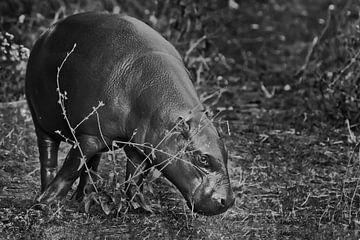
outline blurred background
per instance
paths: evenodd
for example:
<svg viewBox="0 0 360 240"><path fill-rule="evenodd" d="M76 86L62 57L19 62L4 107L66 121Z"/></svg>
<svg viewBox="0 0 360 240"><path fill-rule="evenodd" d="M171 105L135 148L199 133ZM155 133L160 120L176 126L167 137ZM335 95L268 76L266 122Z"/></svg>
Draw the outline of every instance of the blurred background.
<svg viewBox="0 0 360 240"><path fill-rule="evenodd" d="M129 15L141 19L157 30L177 48L184 58L185 63L192 75L192 79L203 99L217 110L231 110L225 117L229 119L237 119L239 111L250 106L267 107L266 98L280 98L276 103L286 108L296 109L292 114L303 116L306 112L306 117L341 122L346 119L356 123L359 119L359 100L358 96L359 86L359 17L360 3L355 0L260 0L256 1L216 0L201 1L183 0L151 0L147 1L135 0L103 0L99 1L87 0L1 0L0 5L0 102L15 101L24 98L24 77L29 50L41 32L60 19L69 15L86 11L105 11Z"/></svg>

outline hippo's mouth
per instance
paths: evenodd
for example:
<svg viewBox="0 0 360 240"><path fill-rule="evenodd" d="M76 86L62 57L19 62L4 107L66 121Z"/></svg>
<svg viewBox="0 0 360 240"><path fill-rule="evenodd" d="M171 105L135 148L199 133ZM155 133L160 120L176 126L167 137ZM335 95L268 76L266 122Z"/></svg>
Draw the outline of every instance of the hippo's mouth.
<svg viewBox="0 0 360 240"><path fill-rule="evenodd" d="M228 185L219 186L215 189L208 186L208 182L204 177L204 181L197 186L189 196L185 196L186 201L188 206L191 211L204 215L208 216L220 214L226 211L230 207L234 204L235 200L233 193L230 186Z"/></svg>

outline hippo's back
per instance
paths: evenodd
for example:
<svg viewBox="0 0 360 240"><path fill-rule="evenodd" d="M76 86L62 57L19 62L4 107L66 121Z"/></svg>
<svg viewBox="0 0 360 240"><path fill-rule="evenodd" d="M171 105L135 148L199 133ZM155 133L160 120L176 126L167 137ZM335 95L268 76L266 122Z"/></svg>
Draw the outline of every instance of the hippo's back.
<svg viewBox="0 0 360 240"><path fill-rule="evenodd" d="M99 101L103 101L106 105L99 110L102 122L109 132L115 132L124 131L126 118L131 108L130 103L129 86L135 85L131 82L139 75L136 69L132 69L133 64L140 58L149 54L157 52L184 68L179 54L174 47L159 34L143 22L131 17L102 13L84 13L71 16L58 22L46 31L35 44L29 59L26 77L26 94L35 124L50 134L57 130L61 131L66 135L71 135L61 113L61 109L58 103L57 84L57 70L68 52L76 45L74 52L70 55L61 70L59 75L60 91L67 94L67 99L65 103L68 118L73 126L78 123L91 112L93 107L98 105ZM96 134L97 124L97 118L93 117L84 123L77 131L84 131L90 134ZM183 85L192 85L189 80Z"/></svg>

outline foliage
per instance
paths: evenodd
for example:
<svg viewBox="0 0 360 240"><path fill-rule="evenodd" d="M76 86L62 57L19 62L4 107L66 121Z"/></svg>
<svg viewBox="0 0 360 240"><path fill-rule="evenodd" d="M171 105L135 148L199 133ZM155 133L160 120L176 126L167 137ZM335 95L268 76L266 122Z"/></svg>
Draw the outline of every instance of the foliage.
<svg viewBox="0 0 360 240"><path fill-rule="evenodd" d="M178 48L183 55L186 66L192 72L194 81L198 86L202 84L214 84L223 75L230 71L232 67L228 64L234 60L227 58L222 54L217 40L226 33L226 28L223 22L230 21L232 14L231 8L228 6L226 1L220 1L214 0L205 2L199 1L181 0L176 4L162 4L153 18L150 18L154 23L155 28L157 29Z"/></svg>
<svg viewBox="0 0 360 240"><path fill-rule="evenodd" d="M12 42L22 44L30 48L38 36L45 28L63 17L82 11L101 10L117 13L125 13L143 20L160 32L179 49L199 91L205 93L230 86L245 86L251 81L257 91L262 89L262 83L280 90L286 86L292 90L292 94L299 96L300 101L295 104L302 113L322 119L331 119L342 123L345 118L352 123L359 121L357 89L358 64L357 59L358 45L359 5L357 1L327 0L314 1L306 0L237 1L231 0L227 1L213 0L209 1L171 0L154 1L108 0L95 1L89 0L53 0L49 1L29 0L5 0L0 3L1 29L14 35ZM7 67L10 72L2 71L1 84L7 86L1 101L15 100L21 97L24 76L22 71L17 71L18 63Z"/></svg>
<svg viewBox="0 0 360 240"><path fill-rule="evenodd" d="M209 85L223 80L222 76L231 70L231 65L234 61L225 57L219 50L218 42L216 40L226 32L226 26L221 23L225 20L230 22L232 14L227 14L230 8L225 1L213 0L209 2L183 0L175 1L147 1L144 4L139 1L120 1L108 0L96 1L86 0L82 1L76 0L63 0L41 1L33 0L29 1L19 0L14 1L5 1L0 7L0 12L3 15L2 20L3 24L2 28L15 34L15 41L23 42L26 46L31 47L38 35L42 31L48 26L63 17L77 12L95 10L104 10L117 13L125 13L139 18L147 22L159 31L177 47L184 57L185 63L192 74L194 82L198 85L205 83ZM20 73L18 77L22 83L24 76ZM234 1L233 8L237 6Z"/></svg>
<svg viewBox="0 0 360 240"><path fill-rule="evenodd" d="M330 34L328 29L324 29L329 36L320 43L317 50L314 54L314 58L312 64L318 66L317 68L313 67L310 77L319 93L319 102L322 103L321 108L328 116L338 121L348 119L352 123L357 123L360 119L359 109L360 105L360 101L359 97L360 89L359 79L360 73L360 67L359 63L360 57L360 50L359 46L360 36L360 20L358 16L354 16L347 8L352 9L352 11L359 12L360 5L349 6L342 11L336 12L329 8L328 21L330 25L334 25L337 30Z"/></svg>
<svg viewBox="0 0 360 240"><path fill-rule="evenodd" d="M21 45L16 44L13 42L14 36L6 32L0 32L0 70L0 101L7 101L20 98L23 94L24 90L24 84L23 77L25 73L26 65L27 60L29 55L29 49L28 49Z"/></svg>

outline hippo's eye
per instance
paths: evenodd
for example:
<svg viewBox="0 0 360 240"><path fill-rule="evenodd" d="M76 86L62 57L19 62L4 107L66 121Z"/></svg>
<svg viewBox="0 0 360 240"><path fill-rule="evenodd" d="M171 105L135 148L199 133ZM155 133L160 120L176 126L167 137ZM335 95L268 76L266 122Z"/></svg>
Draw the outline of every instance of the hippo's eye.
<svg viewBox="0 0 360 240"><path fill-rule="evenodd" d="M209 159L207 155L199 155L197 159L198 159L198 162L201 167L209 167L210 163L209 165Z"/></svg>

